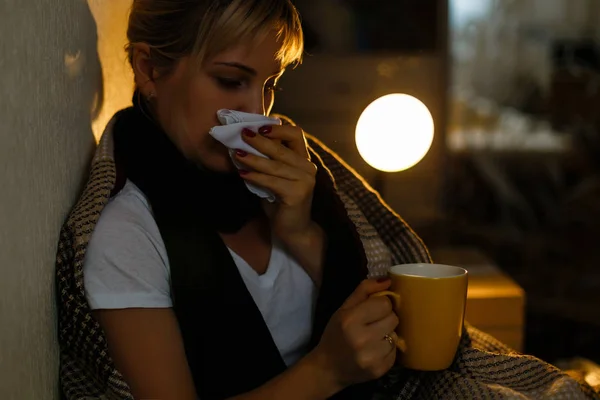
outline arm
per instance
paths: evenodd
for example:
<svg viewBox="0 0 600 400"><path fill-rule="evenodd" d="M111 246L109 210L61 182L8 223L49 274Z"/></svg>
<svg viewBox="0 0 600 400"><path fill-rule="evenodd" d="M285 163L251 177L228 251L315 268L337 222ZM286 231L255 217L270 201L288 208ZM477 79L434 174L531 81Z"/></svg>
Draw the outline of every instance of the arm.
<svg viewBox="0 0 600 400"><path fill-rule="evenodd" d="M326 247L326 238L323 229L311 219L311 211L317 168L311 161L303 131L297 126L265 126L259 129L259 134L247 129L243 130L242 138L251 146L267 156L266 158L243 152L236 152L236 158L242 164L248 166L250 170L241 171L242 179L272 191L279 199L274 203L263 203L275 234L284 244L290 253L306 271L316 285L320 287L323 261Z"/></svg>
<svg viewBox="0 0 600 400"><path fill-rule="evenodd" d="M370 294L389 288L389 281L364 281L333 316L318 346L294 366L255 390L235 397L230 400L266 400L275 399L298 400L325 400L351 384L379 378L393 366L396 352L383 337L394 330L398 322L389 301L381 297L371 299ZM104 330L110 353L117 367L123 375L135 399L188 400L197 400L197 395L185 355L183 343L173 311L169 308L161 309L126 309L93 311Z"/></svg>
<svg viewBox="0 0 600 400"><path fill-rule="evenodd" d="M133 309L99 310L93 312L94 317L98 320L105 333L110 354L118 370L122 373L125 380L128 384L135 399L190 400L197 399L194 385L185 355L184 348L175 316L171 308L162 309Z"/></svg>
<svg viewBox="0 0 600 400"><path fill-rule="evenodd" d="M120 310L102 310L94 311L94 315L98 320L105 332L110 352L117 368L123 375L130 388L135 399L188 400L194 400L198 398L187 362L181 337L173 309L122 309ZM313 400L326 399L341 390L327 372L321 368L316 356L311 353L288 370L254 391L235 397L234 400L266 400L270 399Z"/></svg>
<svg viewBox="0 0 600 400"><path fill-rule="evenodd" d="M326 248L327 248L327 236L321 227L317 223L312 223L310 230L303 235L286 240L285 245L291 256L295 258L315 283L317 287L320 287L322 276L322 271Z"/></svg>

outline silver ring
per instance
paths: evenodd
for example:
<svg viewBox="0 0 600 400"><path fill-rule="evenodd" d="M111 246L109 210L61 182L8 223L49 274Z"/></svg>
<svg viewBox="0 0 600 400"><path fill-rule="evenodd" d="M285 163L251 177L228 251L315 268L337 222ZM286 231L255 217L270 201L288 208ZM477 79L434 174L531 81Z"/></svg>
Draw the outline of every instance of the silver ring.
<svg viewBox="0 0 600 400"><path fill-rule="evenodd" d="M394 350L396 347L396 345L394 340L391 335L387 334L384 337L384 338L392 347Z"/></svg>

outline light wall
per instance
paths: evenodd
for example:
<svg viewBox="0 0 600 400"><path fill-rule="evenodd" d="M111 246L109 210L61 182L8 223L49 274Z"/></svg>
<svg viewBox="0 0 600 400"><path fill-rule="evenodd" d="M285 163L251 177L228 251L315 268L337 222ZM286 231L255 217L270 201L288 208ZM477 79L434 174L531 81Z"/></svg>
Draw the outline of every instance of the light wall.
<svg viewBox="0 0 600 400"><path fill-rule="evenodd" d="M123 44L126 11L130 0L94 0L89 5L83 0L40 1L0 0L0 186L0 399L5 400L58 400L58 354L54 289L54 275L56 248L61 226L78 196L87 176L88 166L95 147L94 131L98 132L115 110L127 104L131 95L131 80L126 74ZM103 81L107 82L104 108L94 123L91 118ZM99 21L100 51L105 72L101 71L97 48L97 32L90 6Z"/></svg>
<svg viewBox="0 0 600 400"><path fill-rule="evenodd" d="M95 136L99 139L107 123L116 111L131 105L131 100L134 86L131 68L127 60L127 55L124 49L127 42L126 33L128 16L132 0L88 0L89 6L96 20L98 27L98 50L103 68L104 94L104 100L101 112L97 119L92 124Z"/></svg>

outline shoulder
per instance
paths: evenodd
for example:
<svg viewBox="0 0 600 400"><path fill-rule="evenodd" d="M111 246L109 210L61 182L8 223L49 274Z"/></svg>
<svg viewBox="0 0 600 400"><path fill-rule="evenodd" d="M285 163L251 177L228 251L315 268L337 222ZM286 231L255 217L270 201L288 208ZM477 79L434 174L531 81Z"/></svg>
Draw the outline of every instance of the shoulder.
<svg viewBox="0 0 600 400"><path fill-rule="evenodd" d="M143 235L155 242L160 238L160 234L154 218L150 204L143 192L132 182L127 180L122 190L111 199L103 210L101 214L92 236L92 242L96 239L103 237L113 237L117 236L124 240L124 235Z"/></svg>
<svg viewBox="0 0 600 400"><path fill-rule="evenodd" d="M121 191L112 198L110 200L103 211L99 222L104 224L122 217L127 221L132 222L136 221L141 222L147 218L153 219L150 205L148 200L141 190L132 182L127 180Z"/></svg>
<svg viewBox="0 0 600 400"><path fill-rule="evenodd" d="M160 254L166 264L166 254L159 230L153 216L150 204L143 192L132 182L127 180L122 190L110 200L102 212L90 240L89 249L110 246L127 247L127 245L138 245L142 242L150 242Z"/></svg>
<svg viewBox="0 0 600 400"><path fill-rule="evenodd" d="M170 276L169 265L165 247L153 217L150 205L143 193L132 182L127 181L122 190L112 198L102 212L88 245L84 263L84 283L88 300L92 308L165 307L170 306Z"/></svg>

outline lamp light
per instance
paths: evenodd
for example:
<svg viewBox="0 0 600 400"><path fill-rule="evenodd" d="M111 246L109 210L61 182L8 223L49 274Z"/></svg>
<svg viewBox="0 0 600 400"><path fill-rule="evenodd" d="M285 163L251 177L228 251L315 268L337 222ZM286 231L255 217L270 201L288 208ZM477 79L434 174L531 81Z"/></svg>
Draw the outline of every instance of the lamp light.
<svg viewBox="0 0 600 400"><path fill-rule="evenodd" d="M355 139L358 150L362 158L372 167L379 171L375 189L381 192L385 172L397 172L409 169L421 161L428 152L432 144L434 135L434 122L431 114L426 105L415 97L405 94L394 93L386 95L372 102L362 113L357 123Z"/></svg>

